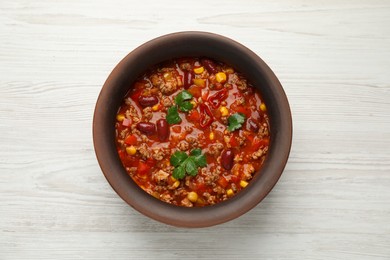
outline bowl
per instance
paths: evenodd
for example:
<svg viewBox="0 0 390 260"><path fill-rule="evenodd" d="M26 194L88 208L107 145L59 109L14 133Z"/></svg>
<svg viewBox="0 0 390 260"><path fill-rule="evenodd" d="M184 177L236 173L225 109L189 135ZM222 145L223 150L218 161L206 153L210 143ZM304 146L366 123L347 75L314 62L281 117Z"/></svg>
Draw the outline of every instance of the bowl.
<svg viewBox="0 0 390 260"><path fill-rule="evenodd" d="M112 71L102 88L96 104L93 122L93 139L96 156L102 171L110 185L122 199L135 209L148 217L167 224L180 227L205 227L220 224L236 218L247 212L263 200L272 189L280 177L288 160L292 139L292 119L288 101L284 91L278 79L264 61L248 48L233 40L220 35L203 32L178 32L159 37L145 43L128 54ZM128 175L123 167L117 152L115 142L115 117L124 97L132 84L142 73L152 66L171 58L190 57L208 57L229 64L241 72L260 92L266 104L270 120L270 148L263 166L260 171L255 174L249 185L235 196L227 200L211 206L189 208L168 204L157 199L143 191Z"/></svg>

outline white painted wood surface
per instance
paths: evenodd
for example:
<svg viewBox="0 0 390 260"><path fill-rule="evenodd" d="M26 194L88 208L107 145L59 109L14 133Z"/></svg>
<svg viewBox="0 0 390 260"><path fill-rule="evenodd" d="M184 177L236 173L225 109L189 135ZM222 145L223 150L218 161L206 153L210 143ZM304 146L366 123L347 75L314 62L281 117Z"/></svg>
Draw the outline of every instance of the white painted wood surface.
<svg viewBox="0 0 390 260"><path fill-rule="evenodd" d="M390 1L380 0L339 1L335 0L233 1L229 0L199 1L55 0L0 0L0 259L288 259L390 259ZM238 219L212 228L196 229L178 229L150 220L126 205L112 190L99 169L92 146L91 125L94 105L101 87L112 68L129 52L142 43L160 35L181 30L200 30L219 33L237 40L257 53L270 65L281 81L290 100L294 122L294 139L290 159L282 178L270 195L254 209Z"/></svg>

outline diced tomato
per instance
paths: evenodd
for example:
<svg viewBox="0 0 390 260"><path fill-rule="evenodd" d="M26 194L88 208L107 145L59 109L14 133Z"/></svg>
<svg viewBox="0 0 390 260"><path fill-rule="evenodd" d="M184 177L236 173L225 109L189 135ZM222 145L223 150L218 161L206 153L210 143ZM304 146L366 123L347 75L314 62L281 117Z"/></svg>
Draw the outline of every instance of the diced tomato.
<svg viewBox="0 0 390 260"><path fill-rule="evenodd" d="M251 112L250 109L243 106L237 106L235 109L235 111L243 114L247 117L250 117L251 116Z"/></svg>
<svg viewBox="0 0 390 260"><path fill-rule="evenodd" d="M239 145L239 143L235 136L233 135L230 139L230 141L229 142L232 147L238 147Z"/></svg>
<svg viewBox="0 0 390 260"><path fill-rule="evenodd" d="M191 110L189 114L187 115L187 119L192 122L198 122L200 119L200 115L198 111L196 110Z"/></svg>
<svg viewBox="0 0 390 260"><path fill-rule="evenodd" d="M218 180L219 181L217 181L219 185L223 188L226 188L228 185L229 184L225 177L221 176Z"/></svg>
<svg viewBox="0 0 390 260"><path fill-rule="evenodd" d="M182 132L181 131L181 126L179 125L176 125L172 126L172 128L173 132L178 133Z"/></svg>
<svg viewBox="0 0 390 260"><path fill-rule="evenodd" d="M126 144L131 145L136 145L138 141L136 136L134 135L129 135L124 141Z"/></svg>
<svg viewBox="0 0 390 260"><path fill-rule="evenodd" d="M241 180L240 179L238 176L234 175L230 175L230 178L231 182L236 183L237 183Z"/></svg>
<svg viewBox="0 0 390 260"><path fill-rule="evenodd" d="M198 98L202 96L202 88L198 86L194 85L192 85L192 86L188 88L188 92L192 94L194 97Z"/></svg>
<svg viewBox="0 0 390 260"><path fill-rule="evenodd" d="M255 152L256 151L261 147L270 145L269 144L269 138L265 138L261 139L257 137L255 137L253 141L252 148Z"/></svg>
<svg viewBox="0 0 390 260"><path fill-rule="evenodd" d="M137 173L140 175L145 175L149 173L151 168L152 167L147 164L147 163L140 161L139 161L137 169Z"/></svg>
<svg viewBox="0 0 390 260"><path fill-rule="evenodd" d="M138 102L140 96L143 90L143 88L141 88L136 90L131 94L130 98L131 96L131 99L137 102Z"/></svg>

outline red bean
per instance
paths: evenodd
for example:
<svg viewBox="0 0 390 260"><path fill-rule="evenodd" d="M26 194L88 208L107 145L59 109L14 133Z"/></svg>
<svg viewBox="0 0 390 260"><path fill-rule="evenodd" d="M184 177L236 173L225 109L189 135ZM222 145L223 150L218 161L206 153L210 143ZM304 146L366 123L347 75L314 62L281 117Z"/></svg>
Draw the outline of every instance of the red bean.
<svg viewBox="0 0 390 260"><path fill-rule="evenodd" d="M140 96L139 98L139 102L142 107L150 107L158 103L159 100L158 99L156 96Z"/></svg>
<svg viewBox="0 0 390 260"><path fill-rule="evenodd" d="M247 121L247 129L255 133L257 133L259 131L259 127L257 122L254 119L250 118Z"/></svg>
<svg viewBox="0 0 390 260"><path fill-rule="evenodd" d="M194 77L193 73L189 71L185 71L184 74L184 86L185 88L189 88L193 83L193 79Z"/></svg>
<svg viewBox="0 0 390 260"><path fill-rule="evenodd" d="M136 128L143 133L147 135L151 135L155 133L156 131L156 127L154 123L146 122L141 122L137 124Z"/></svg>
<svg viewBox="0 0 390 260"><path fill-rule="evenodd" d="M170 130L166 119L160 119L156 122L157 128L157 134L160 141L166 141L168 138L170 134Z"/></svg>
<svg viewBox="0 0 390 260"><path fill-rule="evenodd" d="M218 71L215 64L212 60L208 59L203 59L200 61L203 66L210 72L215 74L215 73L219 72Z"/></svg>
<svg viewBox="0 0 390 260"><path fill-rule="evenodd" d="M234 156L234 154L232 150L230 149L226 149L228 150L223 151L221 157L221 163L224 169L228 170L232 169L234 161L233 162Z"/></svg>

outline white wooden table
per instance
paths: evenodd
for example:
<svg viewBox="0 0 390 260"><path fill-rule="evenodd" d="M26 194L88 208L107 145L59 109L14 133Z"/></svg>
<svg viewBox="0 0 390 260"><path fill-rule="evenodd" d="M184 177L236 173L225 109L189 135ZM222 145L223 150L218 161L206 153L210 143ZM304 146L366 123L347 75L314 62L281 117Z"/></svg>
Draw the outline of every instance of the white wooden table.
<svg viewBox="0 0 390 260"><path fill-rule="evenodd" d="M229 0L199 1L57 0L0 0L0 259L265 259L390 259L390 1L381 0L329 1L286 0L282 1ZM163 34L185 30L203 30L221 34L237 40L254 51L269 64L281 81L290 100L294 123L294 138L290 159L282 178L267 198L253 210L238 219L212 228L196 229L181 229L158 223L143 216L124 203L109 186L99 168L93 150L91 130L93 110L100 89L111 70L126 54L144 42Z"/></svg>

